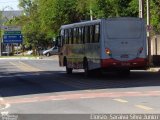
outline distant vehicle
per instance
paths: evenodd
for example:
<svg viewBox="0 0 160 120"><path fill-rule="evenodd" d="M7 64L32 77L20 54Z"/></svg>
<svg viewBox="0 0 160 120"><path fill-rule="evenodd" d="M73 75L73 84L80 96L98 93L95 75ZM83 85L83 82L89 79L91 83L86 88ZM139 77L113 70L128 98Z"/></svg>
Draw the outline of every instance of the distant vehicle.
<svg viewBox="0 0 160 120"><path fill-rule="evenodd" d="M45 55L49 57L49 56L58 54L58 47L56 46L53 47L47 50L43 51L43 55Z"/></svg>
<svg viewBox="0 0 160 120"><path fill-rule="evenodd" d="M9 56L14 54L11 52L3 51L2 54L2 56L6 56L9 55Z"/></svg>
<svg viewBox="0 0 160 120"><path fill-rule="evenodd" d="M28 50L26 54L28 55L32 55L33 54L33 50L29 50L29 52Z"/></svg>
<svg viewBox="0 0 160 120"><path fill-rule="evenodd" d="M130 70L139 69L147 69L147 49L146 30L145 23L143 19L139 18L110 18L108 19L102 19L96 20L77 23L66 25L61 26L60 36L56 38L59 39L57 43L59 47L59 60L60 66L66 66L66 70L68 74L72 73L72 69L84 69L86 75L90 73L91 70L106 70L111 71L111 70L123 72L121 73L128 75L130 72Z"/></svg>

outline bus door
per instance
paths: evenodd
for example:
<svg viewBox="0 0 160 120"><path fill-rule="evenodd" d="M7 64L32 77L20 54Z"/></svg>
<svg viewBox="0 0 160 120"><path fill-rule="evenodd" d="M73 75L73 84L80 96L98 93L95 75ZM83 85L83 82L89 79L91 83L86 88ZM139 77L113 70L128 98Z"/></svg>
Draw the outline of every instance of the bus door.
<svg viewBox="0 0 160 120"><path fill-rule="evenodd" d="M58 47L58 51L59 59L59 65L62 66L63 66L63 55L62 48L63 50L62 37L61 36L57 36L56 38L56 42L55 46Z"/></svg>

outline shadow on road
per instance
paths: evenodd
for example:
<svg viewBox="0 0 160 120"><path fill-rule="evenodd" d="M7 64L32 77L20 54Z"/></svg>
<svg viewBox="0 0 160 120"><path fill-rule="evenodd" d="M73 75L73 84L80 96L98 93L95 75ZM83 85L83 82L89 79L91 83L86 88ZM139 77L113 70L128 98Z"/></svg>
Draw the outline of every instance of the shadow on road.
<svg viewBox="0 0 160 120"><path fill-rule="evenodd" d="M1 93L2 97L17 96L23 95L38 94L44 93L59 92L71 91L86 90L99 89L120 88L124 88L143 87L160 86L160 73L152 72L146 72L142 71L138 72L131 72L131 75L127 77L118 75L113 73L105 74L101 76L96 76L94 75L88 78L84 77L83 73L75 73L71 75L67 75L66 73L61 71L57 71L51 72L52 71L38 72L29 72L23 73L25 72L18 72L10 71L10 73L0 72L1 77L0 78L0 95Z"/></svg>

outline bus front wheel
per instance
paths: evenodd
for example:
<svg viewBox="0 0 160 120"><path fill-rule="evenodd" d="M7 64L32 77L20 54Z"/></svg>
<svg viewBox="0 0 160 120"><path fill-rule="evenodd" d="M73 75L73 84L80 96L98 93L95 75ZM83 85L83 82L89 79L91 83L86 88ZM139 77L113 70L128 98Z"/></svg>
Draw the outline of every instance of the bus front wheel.
<svg viewBox="0 0 160 120"><path fill-rule="evenodd" d="M74 69L70 68L69 69L66 65L66 70L67 74L72 74L72 70Z"/></svg>
<svg viewBox="0 0 160 120"><path fill-rule="evenodd" d="M72 70L74 69L68 67L67 60L65 61L66 69L67 74L72 74Z"/></svg>

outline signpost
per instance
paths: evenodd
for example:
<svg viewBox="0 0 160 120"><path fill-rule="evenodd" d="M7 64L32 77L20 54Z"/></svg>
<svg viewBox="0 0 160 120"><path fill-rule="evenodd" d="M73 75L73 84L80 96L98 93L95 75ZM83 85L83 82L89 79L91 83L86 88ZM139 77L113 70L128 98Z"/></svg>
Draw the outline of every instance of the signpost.
<svg viewBox="0 0 160 120"><path fill-rule="evenodd" d="M22 35L16 35L13 34L9 35L3 35L3 43L9 43L7 44L18 43L22 43L23 39Z"/></svg>
<svg viewBox="0 0 160 120"><path fill-rule="evenodd" d="M9 44L16 43L22 43L23 41L23 37L21 33L21 27L19 26L4 26L3 28L4 32L3 39L3 43Z"/></svg>
<svg viewBox="0 0 160 120"><path fill-rule="evenodd" d="M5 36L6 35L10 35L21 34L21 31L4 31Z"/></svg>
<svg viewBox="0 0 160 120"><path fill-rule="evenodd" d="M4 29L3 39L3 43L7 45L8 49L8 54L10 51L10 44L13 45L13 44L17 44L17 47L19 43L20 45L23 41L23 37L21 31L21 27L19 26L0 26L3 31Z"/></svg>

